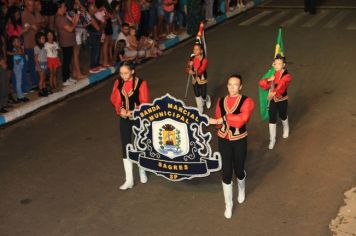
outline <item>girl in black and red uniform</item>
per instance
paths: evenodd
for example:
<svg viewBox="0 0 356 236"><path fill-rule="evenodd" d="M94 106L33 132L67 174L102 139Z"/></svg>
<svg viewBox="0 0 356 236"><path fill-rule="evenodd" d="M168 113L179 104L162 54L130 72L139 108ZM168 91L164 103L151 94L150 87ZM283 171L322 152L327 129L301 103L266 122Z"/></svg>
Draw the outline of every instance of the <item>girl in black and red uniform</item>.
<svg viewBox="0 0 356 236"><path fill-rule="evenodd" d="M193 50L193 54L191 58L188 63L186 71L189 74L193 77L192 81L197 107L200 113L203 113L204 103L208 110L211 106L211 100L209 95L207 95L207 82L208 84L207 75L207 71L208 59L204 55L203 49L201 44L195 43Z"/></svg>
<svg viewBox="0 0 356 236"><path fill-rule="evenodd" d="M216 106L215 115L215 119L210 117L210 124L218 126L218 146L222 159L222 183L225 202L225 209L224 216L228 219L232 217L233 199L232 177L234 171L237 178L238 190L238 202L243 203L245 199L245 186L246 172L244 166L247 153L247 131L246 124L249 120L254 108L254 103L252 99L240 94L240 91L242 87L242 79L240 75L232 75L228 78L227 83L228 95L219 99Z"/></svg>
<svg viewBox="0 0 356 236"><path fill-rule="evenodd" d="M149 95L148 91L147 82L135 76L135 72L134 65L130 62L124 62L120 67L120 75L119 79L115 81L112 92L111 97L111 101L115 108L117 115L120 116L120 134L122 146L123 156L123 160L125 172L126 180L124 184L120 186L120 190L125 190L133 187L134 183L133 178L133 174L132 169L133 165L131 161L127 158L126 153L126 145L131 143L132 135L132 127L135 121L132 118L132 114L134 109L138 107L140 104L149 102ZM143 169L139 168L140 181L143 183L147 183L147 177L145 172Z"/></svg>
<svg viewBox="0 0 356 236"><path fill-rule="evenodd" d="M288 138L289 134L289 125L287 112L288 102L288 98L287 89L292 79L291 75L290 75L285 67L285 58L279 54L277 54L273 64L275 71L274 75L269 78L264 79L260 80L259 85L263 90L269 89L268 100L270 101L269 106L269 132L270 136L269 149L273 149L276 141L276 132L277 112L281 119L283 127L283 138Z"/></svg>

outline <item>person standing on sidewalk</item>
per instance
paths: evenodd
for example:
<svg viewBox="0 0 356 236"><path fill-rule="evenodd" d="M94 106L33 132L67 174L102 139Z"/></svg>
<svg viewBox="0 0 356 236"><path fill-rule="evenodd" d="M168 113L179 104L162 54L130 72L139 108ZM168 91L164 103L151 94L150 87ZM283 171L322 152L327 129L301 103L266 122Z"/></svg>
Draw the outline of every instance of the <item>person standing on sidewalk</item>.
<svg viewBox="0 0 356 236"><path fill-rule="evenodd" d="M88 41L90 48L91 53L90 56L90 69L89 71L92 75L101 71L100 62L101 47L101 43L102 31L104 24L99 21L96 16L96 14L98 11L97 7L96 7L95 3L90 3L88 6L88 12L91 18L90 24L86 28L89 34L89 38Z"/></svg>
<svg viewBox="0 0 356 236"><path fill-rule="evenodd" d="M7 66L6 59L5 40L3 36L4 29L0 28L0 113L4 113L8 112L6 109L9 104L8 103L8 95L9 93L8 88L9 88L7 75L6 70Z"/></svg>
<svg viewBox="0 0 356 236"><path fill-rule="evenodd" d="M205 19L206 19L208 23L215 23L215 19L213 15L213 8L214 0L205 0Z"/></svg>
<svg viewBox="0 0 356 236"><path fill-rule="evenodd" d="M240 75L232 75L228 77L227 83L228 95L219 99L216 106L215 115L215 119L210 117L209 124L218 126L218 146L222 159L222 183L225 202L225 210L224 214L225 218L230 219L232 215L233 203L233 186L232 177L234 171L237 178L238 192L238 197L237 199L240 204L244 202L245 198L245 187L246 173L244 165L245 163L247 152L247 134L248 136L246 125L249 120L254 108L254 103L252 99L241 94L240 92L242 88L242 79Z"/></svg>
<svg viewBox="0 0 356 236"><path fill-rule="evenodd" d="M46 35L42 32L38 32L36 35L36 45L34 49L36 66L36 70L38 73L40 79L39 84L39 88L38 95L41 97L47 97L50 91L46 87L46 81L47 63L47 53L45 49Z"/></svg>
<svg viewBox="0 0 356 236"><path fill-rule="evenodd" d="M29 100L28 98L24 96L24 92L22 88L22 80L23 70L25 63L25 55L24 50L21 43L20 38L16 36L12 36L10 39L10 46L7 51L7 54L13 62L13 73L15 77L16 85L16 89L17 99L22 102L28 102Z"/></svg>
<svg viewBox="0 0 356 236"><path fill-rule="evenodd" d="M133 110L141 104L149 102L149 93L146 81L136 77L134 65L132 62L124 62L120 67L120 77L115 82L112 91L111 98L111 102L115 108L116 113L120 118L120 134L123 156L123 161L126 179L125 183L119 187L123 190L131 189L134 185L133 174L132 170L133 168L133 163L126 157L126 145L132 142L132 128L135 122L133 119ZM141 168L139 168L139 174L141 183L147 183L147 177L145 171Z"/></svg>
<svg viewBox="0 0 356 236"><path fill-rule="evenodd" d="M130 26L134 26L137 28L140 22L141 16L141 7L138 1L136 0L125 0L123 4L124 10L123 8L124 17L124 21L130 25Z"/></svg>
<svg viewBox="0 0 356 236"><path fill-rule="evenodd" d="M202 1L200 0L187 0L187 33L192 36L194 36L198 33L199 29L200 23L203 19L202 5Z"/></svg>
<svg viewBox="0 0 356 236"><path fill-rule="evenodd" d="M60 65L60 61L58 56L58 52L59 48L58 44L56 41L55 35L53 31L49 30L48 29L46 36L47 41L45 44L45 48L47 55L47 61L48 67L50 74L49 83L50 81L50 88L53 92L57 87L57 70Z"/></svg>
<svg viewBox="0 0 356 236"><path fill-rule="evenodd" d="M269 89L268 99L269 101L269 112L268 110L269 118L269 128L270 140L268 148L273 149L275 145L276 139L276 132L277 112L282 121L283 129L283 138L288 138L289 134L289 125L287 112L288 104L288 98L287 89L292 79L291 75L290 75L285 67L285 58L279 54L277 54L274 60L273 66L275 70L275 74L269 78L264 79L260 80L259 85L263 90Z"/></svg>
<svg viewBox="0 0 356 236"><path fill-rule="evenodd" d="M168 39L172 39L178 36L173 33L174 29L174 20L175 14L174 10L176 3L177 5L177 0L163 0L163 6L165 19L166 25L166 38Z"/></svg>
<svg viewBox="0 0 356 236"><path fill-rule="evenodd" d="M31 85L24 74L23 87L24 91L29 91L31 87L37 87L39 82L39 78L36 72L35 66L34 49L36 45L35 40L35 36L39 28L38 20L39 18L38 14L35 10L34 5L34 0L25 0L25 9L22 15L22 26L24 41L24 47L26 58L25 68L25 72L30 71L31 79Z"/></svg>
<svg viewBox="0 0 356 236"><path fill-rule="evenodd" d="M81 79L86 78L86 76L82 74L80 66L80 57L81 45L85 43L86 39L87 31L86 29L88 16L87 12L80 2L80 0L75 0L74 3L73 10L69 12L70 13L66 15L72 17L76 14L79 14L79 18L78 23L75 28L76 43L73 48L73 78L76 79Z"/></svg>
<svg viewBox="0 0 356 236"><path fill-rule="evenodd" d="M62 72L63 86L67 86L76 82L77 81L70 77L70 69L73 53L73 48L76 44L75 33L75 28L79 20L79 14L75 14L70 22L66 17L67 8L65 2L59 2L57 12L55 19L55 27L57 31L59 39L59 44L62 50L63 55Z"/></svg>

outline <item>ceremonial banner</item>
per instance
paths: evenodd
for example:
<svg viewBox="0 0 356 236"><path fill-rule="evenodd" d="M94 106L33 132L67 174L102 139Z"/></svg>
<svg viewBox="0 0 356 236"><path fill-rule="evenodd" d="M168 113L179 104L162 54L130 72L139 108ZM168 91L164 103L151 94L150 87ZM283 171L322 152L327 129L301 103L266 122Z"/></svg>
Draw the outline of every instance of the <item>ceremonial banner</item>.
<svg viewBox="0 0 356 236"><path fill-rule="evenodd" d="M188 107L180 100L166 94L165 96L156 99L150 104L142 104L139 109L134 111L135 124L133 128L134 138L133 144L127 145L126 150L128 158L147 171L152 172L169 180L176 181L208 176L212 172L221 170L221 159L219 151L213 153L210 146L211 134L202 132L203 125L208 126L209 120L206 115L201 115L195 107Z"/></svg>
<svg viewBox="0 0 356 236"><path fill-rule="evenodd" d="M267 98L269 91L268 89L264 90L259 86L259 92L260 110L261 120L269 120L268 109L269 102ZM277 40L275 48L274 59L278 53L284 57L285 57L284 52L284 48L282 38L282 30L283 29L279 28L278 33ZM274 76L275 71L273 66L271 66L271 67L268 71L262 78L263 79L271 77L273 74Z"/></svg>

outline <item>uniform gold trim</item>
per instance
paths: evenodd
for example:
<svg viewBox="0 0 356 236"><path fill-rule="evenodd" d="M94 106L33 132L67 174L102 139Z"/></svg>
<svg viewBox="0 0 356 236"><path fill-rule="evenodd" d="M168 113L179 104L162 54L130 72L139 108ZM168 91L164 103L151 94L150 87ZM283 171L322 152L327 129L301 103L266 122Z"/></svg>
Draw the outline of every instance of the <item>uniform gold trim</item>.
<svg viewBox="0 0 356 236"><path fill-rule="evenodd" d="M131 97L132 96L134 91L136 90L138 83L138 79L137 77L133 78L135 79L134 83L134 87L127 93L126 92L124 89L124 86L122 87L121 92L124 96L125 98L125 106L128 110L129 108L129 97ZM124 102L123 100L122 102Z"/></svg>
<svg viewBox="0 0 356 236"><path fill-rule="evenodd" d="M193 85L197 83L200 85L205 84L209 81L206 79L205 79L204 75L198 76L197 74L192 81L192 83Z"/></svg>
<svg viewBox="0 0 356 236"><path fill-rule="evenodd" d="M274 95L273 99L275 102L279 102L284 101L288 99L288 95L280 98L276 98Z"/></svg>
<svg viewBox="0 0 356 236"><path fill-rule="evenodd" d="M222 138L226 138L226 136L229 140L233 141L241 139L247 136L248 135L247 131L241 134L240 135L239 130L237 127L235 133L237 132L237 134L233 134L230 129L230 127L226 122L226 126L224 123L223 125L218 131L218 136ZM228 101L228 97L227 95L224 99L224 108L226 112L227 113L231 114L236 110L239 105L241 101L242 96L240 94L239 96L236 100L232 108L230 109L228 108L227 99Z"/></svg>
<svg viewBox="0 0 356 236"><path fill-rule="evenodd" d="M227 113L231 113L231 114L235 111L239 104L241 100L242 96L240 94L239 96L236 100L232 108L230 109L228 108L227 99L228 101L228 97L227 95L224 99L224 108L226 112Z"/></svg>

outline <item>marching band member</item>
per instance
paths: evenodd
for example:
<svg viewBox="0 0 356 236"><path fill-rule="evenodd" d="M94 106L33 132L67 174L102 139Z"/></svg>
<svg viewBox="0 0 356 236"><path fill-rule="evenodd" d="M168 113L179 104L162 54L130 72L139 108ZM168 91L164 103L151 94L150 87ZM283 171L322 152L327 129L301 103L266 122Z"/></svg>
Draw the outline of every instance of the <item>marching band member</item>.
<svg viewBox="0 0 356 236"><path fill-rule="evenodd" d="M208 84L207 75L207 71L208 59L204 55L203 49L201 43L196 43L193 48L193 53L188 63L186 71L189 75L193 76L192 82L194 90L195 97L198 109L200 113L203 113L204 103L208 110L211 106L211 100L209 95L207 95L207 82Z"/></svg>
<svg viewBox="0 0 356 236"><path fill-rule="evenodd" d="M268 100L270 101L269 106L269 128L270 140L268 148L273 149L275 145L276 139L276 132L277 112L282 121L283 129L283 138L288 138L289 134L289 125L287 111L288 104L288 100L287 89L292 79L291 75L290 75L285 67L285 58L279 54L277 54L274 60L273 66L275 70L275 74L269 78L264 79L260 80L259 85L263 90L269 89Z"/></svg>
<svg viewBox="0 0 356 236"><path fill-rule="evenodd" d="M120 134L122 146L123 156L123 161L126 179L125 183L119 187L122 190L126 190L132 188L134 184L132 168L133 168L132 162L127 158L126 153L126 145L131 143L132 135L132 127L135 122L132 118L133 110L141 104L149 102L149 96L148 89L146 81L138 78L135 74L135 70L134 66L132 62L124 62L120 67L120 76L115 82L112 91L111 97L111 101L115 108L116 113L120 116ZM147 182L147 177L145 171L139 167L139 172L140 180L143 184Z"/></svg>
<svg viewBox="0 0 356 236"><path fill-rule="evenodd" d="M224 214L225 218L230 219L232 215L233 203L233 188L232 177L234 171L237 178L238 192L238 202L243 203L245 199L245 188L246 172L244 166L247 153L247 132L246 125L249 120L254 108L254 103L252 99L240 94L240 90L242 89L242 79L240 75L231 75L227 80L228 95L218 100L215 112L215 119L211 117L209 123L218 127L218 146L222 159L222 183L225 202L225 210Z"/></svg>

